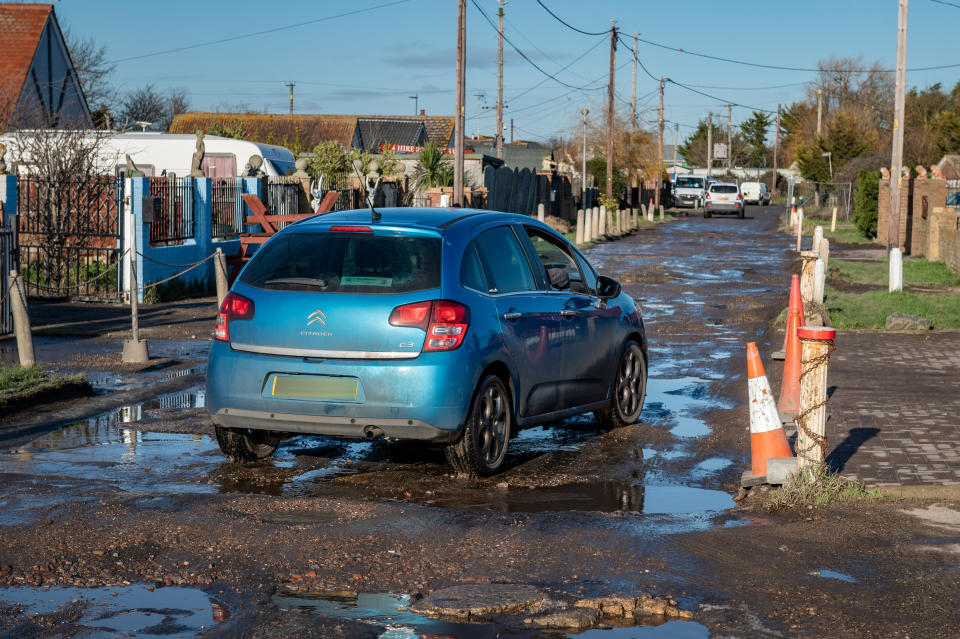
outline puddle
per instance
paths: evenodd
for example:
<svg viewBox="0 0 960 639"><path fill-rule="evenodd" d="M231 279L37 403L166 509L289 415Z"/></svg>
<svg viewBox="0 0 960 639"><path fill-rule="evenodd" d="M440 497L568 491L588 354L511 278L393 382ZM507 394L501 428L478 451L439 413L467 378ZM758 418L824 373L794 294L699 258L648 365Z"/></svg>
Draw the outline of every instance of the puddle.
<svg viewBox="0 0 960 639"><path fill-rule="evenodd" d="M332 618L345 619L385 627L386 631L379 636L383 639L418 639L424 635L444 635L461 639L495 639L500 636L499 628L494 624L475 624L450 622L431 619L400 608L407 608L410 602L410 595L376 594L361 593L355 598L326 598L305 596L275 595L272 601L281 608Z"/></svg>
<svg viewBox="0 0 960 639"><path fill-rule="evenodd" d="M502 622L470 623L431 619L407 610L411 600L408 595L362 593L354 597L345 598L302 595L274 595L273 602L281 608L330 618L345 619L383 627L385 631L379 635L380 639L422 639L428 637L448 639L496 639L501 637L528 638L543 637L547 634L539 629L510 627ZM587 639L671 638L690 639L706 639L710 635L706 627L694 622L669 621L659 626L638 626L601 630L591 630L578 634L554 635Z"/></svg>
<svg viewBox="0 0 960 639"><path fill-rule="evenodd" d="M112 638L161 636L170 639L185 639L197 637L214 624L226 620L228 613L222 605L213 602L200 590L183 587L158 588L152 591L142 584L124 587L79 589L65 587L0 589L0 606L16 606L22 609L25 616L50 614L62 607L76 602L81 606L80 617L70 624L76 627L79 636Z"/></svg>
<svg viewBox="0 0 960 639"><path fill-rule="evenodd" d="M691 471L691 478L700 479L712 475L728 467L733 463L731 460L717 457L704 460L698 463Z"/></svg>
<svg viewBox="0 0 960 639"><path fill-rule="evenodd" d="M707 396L709 381L698 377L663 378L652 377L648 380L646 401L640 421L651 422L665 422L676 437L689 438L701 437L710 433L711 429L703 420L691 413L720 408L731 408L729 402Z"/></svg>
<svg viewBox="0 0 960 639"><path fill-rule="evenodd" d="M818 576L822 578L834 579L849 583L858 583L856 579L844 573L825 569L819 569L821 570L810 572L809 575Z"/></svg>
<svg viewBox="0 0 960 639"><path fill-rule="evenodd" d="M622 628L600 629L589 630L579 634L568 634L567 637L578 639L707 639L711 636L709 629L696 622L668 621L660 626L641 626Z"/></svg>

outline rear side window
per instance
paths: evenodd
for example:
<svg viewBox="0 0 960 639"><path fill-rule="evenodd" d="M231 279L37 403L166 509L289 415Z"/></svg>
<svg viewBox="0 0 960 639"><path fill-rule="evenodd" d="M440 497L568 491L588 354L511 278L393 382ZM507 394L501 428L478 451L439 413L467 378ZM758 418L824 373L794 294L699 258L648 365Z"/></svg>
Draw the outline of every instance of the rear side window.
<svg viewBox="0 0 960 639"><path fill-rule="evenodd" d="M506 293L537 290L532 272L517 238L510 226L501 226L479 233L475 241L486 275L487 289L489 293Z"/></svg>
<svg viewBox="0 0 960 639"><path fill-rule="evenodd" d="M241 282L258 288L328 292L380 294L403 293L440 287L441 238L430 238L318 232L280 234L258 250L240 278Z"/></svg>
<svg viewBox="0 0 960 639"><path fill-rule="evenodd" d="M713 193L719 193L734 194L738 192L738 187L734 185L713 185L710 190Z"/></svg>
<svg viewBox="0 0 960 639"><path fill-rule="evenodd" d="M460 273L461 283L464 287L483 292L488 290L486 285L481 263L477 254L476 247L472 241L467 247L464 253Z"/></svg>
<svg viewBox="0 0 960 639"><path fill-rule="evenodd" d="M676 186L680 188L703 188L703 178L695 178L681 177L676 179Z"/></svg>

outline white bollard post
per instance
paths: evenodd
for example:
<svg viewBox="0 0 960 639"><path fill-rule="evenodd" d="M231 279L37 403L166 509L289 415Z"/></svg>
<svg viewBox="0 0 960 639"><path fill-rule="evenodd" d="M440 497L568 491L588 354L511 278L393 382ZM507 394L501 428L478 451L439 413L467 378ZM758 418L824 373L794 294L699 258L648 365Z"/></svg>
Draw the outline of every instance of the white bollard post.
<svg viewBox="0 0 960 639"><path fill-rule="evenodd" d="M217 290L218 304L217 308L219 309L229 291L228 278L226 267L226 257L220 248L216 249L214 260L216 286Z"/></svg>
<svg viewBox="0 0 960 639"><path fill-rule="evenodd" d="M584 213L585 222L584 235L584 242L589 244L593 239L593 208L587 208Z"/></svg>
<svg viewBox="0 0 960 639"><path fill-rule="evenodd" d="M581 246L584 242L584 212L581 208L577 210L576 231L576 236L575 242L577 246Z"/></svg>
<svg viewBox="0 0 960 639"><path fill-rule="evenodd" d="M814 230L812 250L819 252L819 245L823 238L824 231L822 225L817 225Z"/></svg>
<svg viewBox="0 0 960 639"><path fill-rule="evenodd" d="M537 217L540 222L545 222L545 208L543 203L539 203L537 209Z"/></svg>
<svg viewBox="0 0 960 639"><path fill-rule="evenodd" d="M11 270L8 279L8 295L10 300L20 366L29 367L36 363L34 347L31 330L23 278L19 276L16 270Z"/></svg>
<svg viewBox="0 0 960 639"><path fill-rule="evenodd" d="M661 205L659 208L659 217L660 221L664 221L665 217L664 207Z"/></svg>
<svg viewBox="0 0 960 639"><path fill-rule="evenodd" d="M828 272L830 247L829 249L829 239L825 237L821 240L819 250L820 257L824 264L824 269L825 273Z"/></svg>
<svg viewBox="0 0 960 639"><path fill-rule="evenodd" d="M903 287L902 253L898 247L891 248L889 264L889 292L902 291Z"/></svg>
<svg viewBox="0 0 960 639"><path fill-rule="evenodd" d="M801 251L802 241L802 233L804 220L804 216L801 208L797 214L796 235L796 251L799 252Z"/></svg>
<svg viewBox="0 0 960 639"><path fill-rule="evenodd" d="M835 232L837 216L837 207L833 207L832 211L831 228L831 233Z"/></svg>
<svg viewBox="0 0 960 639"><path fill-rule="evenodd" d="M800 279L800 286L802 302L806 304L813 300L814 292L814 276L815 262L819 257L818 253L811 251L801 251L801 257L802 261Z"/></svg>
<svg viewBox="0 0 960 639"><path fill-rule="evenodd" d="M641 203L640 206L640 211L643 219L646 220L648 216L647 213L646 205Z"/></svg>
<svg viewBox="0 0 960 639"><path fill-rule="evenodd" d="M606 223L607 213L605 205L601 205L600 207L599 232L599 237L603 237L606 233Z"/></svg>
<svg viewBox="0 0 960 639"><path fill-rule="evenodd" d="M600 210L598 206L594 206L593 209L592 232L591 233L592 240L595 241L598 239L600 234L599 231Z"/></svg>
<svg viewBox="0 0 960 639"><path fill-rule="evenodd" d="M822 306L824 299L825 277L825 268L823 260L818 257L815 262L814 271L813 294L813 301Z"/></svg>

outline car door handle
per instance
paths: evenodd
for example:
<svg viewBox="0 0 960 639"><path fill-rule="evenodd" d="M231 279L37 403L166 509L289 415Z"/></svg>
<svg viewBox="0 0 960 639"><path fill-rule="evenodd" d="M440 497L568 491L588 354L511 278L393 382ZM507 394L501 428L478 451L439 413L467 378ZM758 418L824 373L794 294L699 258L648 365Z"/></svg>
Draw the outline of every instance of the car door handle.
<svg viewBox="0 0 960 639"><path fill-rule="evenodd" d="M559 314L563 317L572 317L577 315L580 313L576 310L562 310Z"/></svg>
<svg viewBox="0 0 960 639"><path fill-rule="evenodd" d="M511 312L505 313L502 317L506 320L514 320L519 318L523 316L523 314L519 312Z"/></svg>

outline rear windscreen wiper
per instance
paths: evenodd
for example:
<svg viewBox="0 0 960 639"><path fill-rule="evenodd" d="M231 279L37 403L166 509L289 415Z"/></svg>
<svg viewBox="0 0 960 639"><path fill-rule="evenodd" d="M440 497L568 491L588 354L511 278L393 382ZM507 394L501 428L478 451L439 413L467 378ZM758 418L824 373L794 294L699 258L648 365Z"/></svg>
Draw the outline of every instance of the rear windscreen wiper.
<svg viewBox="0 0 960 639"><path fill-rule="evenodd" d="M280 278L268 280L264 283L269 286L280 284L299 285L316 287L321 288L326 288L330 285L330 281L326 279L311 278L303 277L289 277L287 278Z"/></svg>

